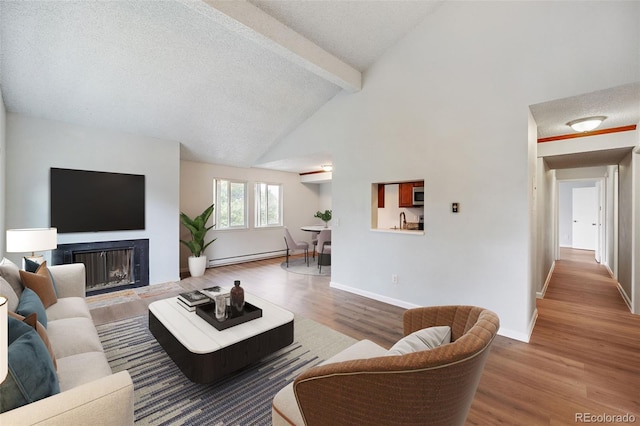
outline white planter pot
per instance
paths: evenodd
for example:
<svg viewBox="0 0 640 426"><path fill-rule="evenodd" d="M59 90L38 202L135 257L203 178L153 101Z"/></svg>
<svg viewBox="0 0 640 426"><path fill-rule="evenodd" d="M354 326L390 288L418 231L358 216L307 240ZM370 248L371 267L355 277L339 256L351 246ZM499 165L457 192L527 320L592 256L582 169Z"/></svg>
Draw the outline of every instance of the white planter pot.
<svg viewBox="0 0 640 426"><path fill-rule="evenodd" d="M189 272L192 277L199 277L204 275L206 269L207 263L207 257L204 255L197 257L193 256L189 256L188 260Z"/></svg>

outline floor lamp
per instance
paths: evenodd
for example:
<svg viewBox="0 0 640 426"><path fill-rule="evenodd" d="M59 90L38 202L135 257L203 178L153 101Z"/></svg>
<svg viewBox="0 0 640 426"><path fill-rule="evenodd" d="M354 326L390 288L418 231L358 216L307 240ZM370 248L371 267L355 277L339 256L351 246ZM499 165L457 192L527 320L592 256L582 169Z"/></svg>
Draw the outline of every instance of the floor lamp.
<svg viewBox="0 0 640 426"><path fill-rule="evenodd" d="M43 255L36 255L35 252L51 250L57 248L57 228L29 228L27 229L10 229L6 231L6 250L10 253L18 253L31 252L31 256L25 256L25 258L41 264L44 260ZM24 268L24 259L23 266Z"/></svg>

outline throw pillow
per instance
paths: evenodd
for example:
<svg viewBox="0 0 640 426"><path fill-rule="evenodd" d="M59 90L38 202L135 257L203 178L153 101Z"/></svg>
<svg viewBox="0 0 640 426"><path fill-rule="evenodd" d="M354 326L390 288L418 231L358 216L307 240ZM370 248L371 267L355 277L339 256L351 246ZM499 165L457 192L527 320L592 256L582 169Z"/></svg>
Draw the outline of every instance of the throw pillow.
<svg viewBox="0 0 640 426"><path fill-rule="evenodd" d="M46 347L52 360L55 369L57 372L57 361L48 337L46 330L42 324L37 320L37 314L33 313L25 317L14 313L9 311L8 315L32 327L37 333L42 340Z"/></svg>
<svg viewBox="0 0 640 426"><path fill-rule="evenodd" d="M409 353L433 349L437 347L451 342L451 328L448 326L438 326L436 327L429 327L415 332L398 341L387 353L387 355L403 355Z"/></svg>
<svg viewBox="0 0 640 426"><path fill-rule="evenodd" d="M45 260L38 268L35 273L33 273L21 270L19 272L24 286L36 292L36 293L40 298L45 308L47 308L57 302L56 292L55 292L51 278Z"/></svg>
<svg viewBox="0 0 640 426"><path fill-rule="evenodd" d="M0 262L0 276L6 280L11 286L18 297L20 297L23 289L23 284L22 284L19 272L19 267L12 262L8 258L3 258Z"/></svg>
<svg viewBox="0 0 640 426"><path fill-rule="evenodd" d="M11 285L3 278L0 275L0 294L8 299L8 311L15 312L18 304L19 299Z"/></svg>
<svg viewBox="0 0 640 426"><path fill-rule="evenodd" d="M24 262L24 269L28 272L30 272L35 273L41 264L37 262L30 259L26 257L23 258Z"/></svg>
<svg viewBox="0 0 640 426"><path fill-rule="evenodd" d="M20 297L16 313L25 317L34 312L37 314L38 321L46 328L47 326L47 319L46 312L41 300L35 292L28 288L25 288Z"/></svg>
<svg viewBox="0 0 640 426"><path fill-rule="evenodd" d="M26 257L24 257L24 259L25 271L33 273L36 273L41 264ZM58 291L56 283L54 278L49 269L47 267L47 270L51 279L56 297L58 297ZM42 263L46 265L46 260Z"/></svg>
<svg viewBox="0 0 640 426"><path fill-rule="evenodd" d="M0 385L0 411L5 412L60 392L59 382L50 357L44 344L36 332L29 327L29 330L11 342L8 348L8 374L5 380ZM9 316L9 322L21 322Z"/></svg>

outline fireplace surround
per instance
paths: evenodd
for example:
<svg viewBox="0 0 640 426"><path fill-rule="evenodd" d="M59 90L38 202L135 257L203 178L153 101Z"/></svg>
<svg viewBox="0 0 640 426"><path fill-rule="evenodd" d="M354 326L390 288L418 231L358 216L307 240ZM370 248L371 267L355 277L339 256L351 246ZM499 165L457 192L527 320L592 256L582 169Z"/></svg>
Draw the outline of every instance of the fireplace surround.
<svg viewBox="0 0 640 426"><path fill-rule="evenodd" d="M84 263L86 272L86 295L92 295L149 285L149 239L137 239L135 240L127 240L62 244L52 251L52 264Z"/></svg>

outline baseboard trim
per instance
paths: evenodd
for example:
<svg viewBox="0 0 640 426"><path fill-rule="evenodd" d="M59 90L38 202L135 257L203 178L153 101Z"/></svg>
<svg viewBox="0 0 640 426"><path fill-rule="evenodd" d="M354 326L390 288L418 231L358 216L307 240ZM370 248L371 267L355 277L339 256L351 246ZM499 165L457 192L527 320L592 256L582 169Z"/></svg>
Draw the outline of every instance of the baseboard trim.
<svg viewBox="0 0 640 426"><path fill-rule="evenodd" d="M345 285L332 281L330 283L330 287L341 290L392 305L408 309L420 307L424 305L418 305L401 300L385 296L375 293ZM501 326L498 332L498 335L527 343L528 343L537 317L537 309L536 311L530 325L528 334L506 329Z"/></svg>
<svg viewBox="0 0 640 426"><path fill-rule="evenodd" d="M617 288L623 299L629 310L629 311L633 313L632 305L631 300L627 295L626 293L619 282L617 282Z"/></svg>
<svg viewBox="0 0 640 426"><path fill-rule="evenodd" d="M543 298L546 293L548 287L555 268L556 262L555 260L554 260L547 276L544 284L542 290L536 293L538 299L539 298Z"/></svg>
<svg viewBox="0 0 640 426"><path fill-rule="evenodd" d="M375 293L360 289L349 286L343 285L333 281L330 282L330 287L345 291L351 293L359 295L370 299L375 300L392 305L408 309L419 307L422 305L418 305L403 301L398 299L392 298Z"/></svg>
<svg viewBox="0 0 640 426"><path fill-rule="evenodd" d="M213 267L224 266L249 262L254 261L286 256L286 250L279 249L281 250L276 250L257 253L247 254L222 258L214 259L210 259L208 262L207 267Z"/></svg>

